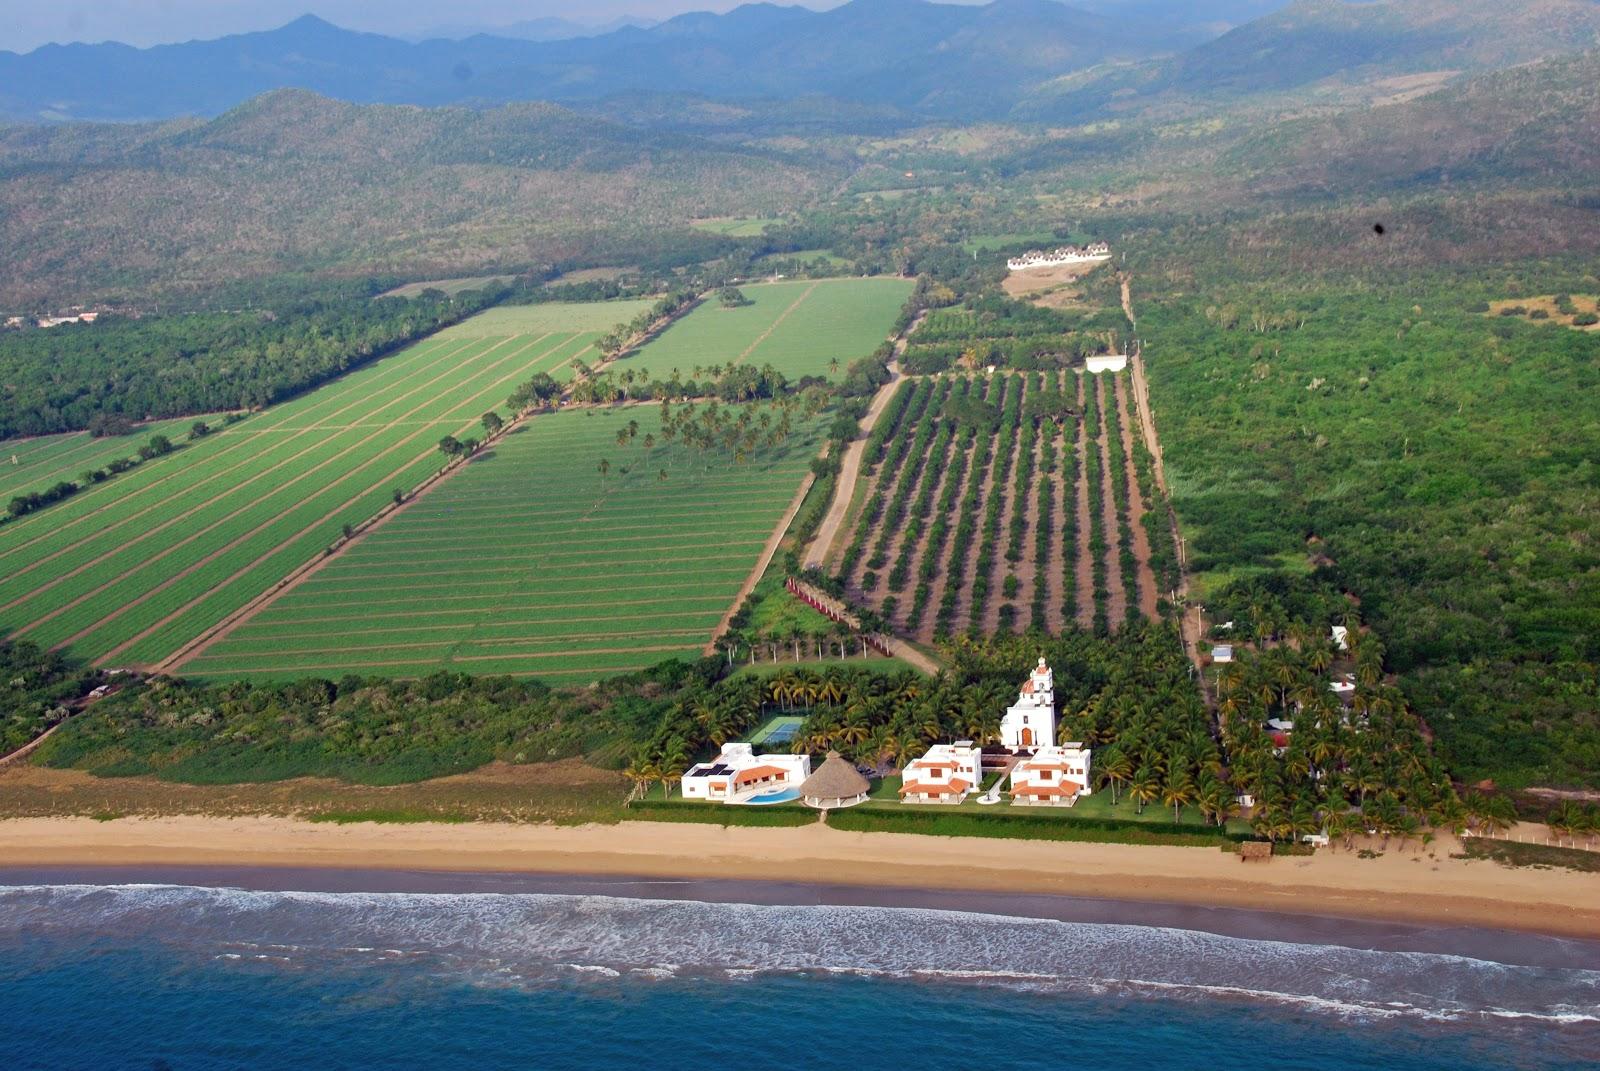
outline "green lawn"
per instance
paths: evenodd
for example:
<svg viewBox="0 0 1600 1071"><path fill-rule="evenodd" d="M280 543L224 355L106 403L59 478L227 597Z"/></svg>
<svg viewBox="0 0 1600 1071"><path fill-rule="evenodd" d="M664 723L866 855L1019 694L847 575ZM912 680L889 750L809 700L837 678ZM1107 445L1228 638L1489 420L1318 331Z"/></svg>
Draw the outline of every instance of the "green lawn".
<svg viewBox="0 0 1600 1071"><path fill-rule="evenodd" d="M659 408L651 405L605 410L568 410L535 418L185 667L186 674L208 677L282 678L359 672L411 677L445 666L470 672L509 673L578 683L680 657L697 658L786 511L820 443L822 417L797 429L786 442L741 464L715 450L703 456L677 443L644 448L644 435L660 433ZM632 419L640 424L636 441L620 447L615 436ZM612 466L602 478L599 460Z"/></svg>
<svg viewBox="0 0 1600 1071"><path fill-rule="evenodd" d="M728 309L715 300L705 302L627 359L627 364L665 379L675 367L688 377L696 367L734 363L758 366L769 364L792 380L806 375L831 376L835 360L840 373L854 360L870 353L888 337L913 284L900 278L797 280L741 287L750 304Z"/></svg>
<svg viewBox="0 0 1600 1071"><path fill-rule="evenodd" d="M388 502L395 488L413 488L441 463L436 445L442 435L482 434L477 419L487 410L501 407L514 386L541 369L559 378L570 375L570 361L591 354L596 314L592 306L570 306L572 323L538 334L496 337L436 336L63 502L0 529L0 631L112 665L155 665L334 542L344 525L367 520ZM560 305L537 307L552 327L560 320ZM632 315L629 306L606 305L613 315Z"/></svg>

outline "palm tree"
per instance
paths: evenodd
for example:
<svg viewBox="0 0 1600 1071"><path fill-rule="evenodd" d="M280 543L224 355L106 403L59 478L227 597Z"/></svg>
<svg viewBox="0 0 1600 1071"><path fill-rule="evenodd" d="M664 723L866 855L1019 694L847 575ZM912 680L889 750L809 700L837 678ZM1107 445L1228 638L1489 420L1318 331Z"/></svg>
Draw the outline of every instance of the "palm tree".
<svg viewBox="0 0 1600 1071"><path fill-rule="evenodd" d="M635 786L629 798L644 795L653 779L646 769L648 763L637 757L631 759L623 773Z"/></svg>
<svg viewBox="0 0 1600 1071"><path fill-rule="evenodd" d="M1117 792L1119 785L1126 782L1133 772L1132 762L1120 748L1114 745L1104 751L1097 765L1101 779L1110 784L1112 795L1112 807L1117 804Z"/></svg>
<svg viewBox="0 0 1600 1071"><path fill-rule="evenodd" d="M656 781L661 781L665 787L666 781L662 767L656 760L652 759L643 764L640 769L640 773L645 779L646 786Z"/></svg>
<svg viewBox="0 0 1600 1071"><path fill-rule="evenodd" d="M606 459L602 458L598 463L597 468L601 478L601 486L603 491L605 479L609 472L611 467L610 462Z"/></svg>
<svg viewBox="0 0 1600 1071"><path fill-rule="evenodd" d="M1149 766L1140 766L1133 776L1128 787L1128 793L1137 802L1136 813L1142 814L1145 804L1157 798L1160 793L1160 786L1153 771Z"/></svg>
<svg viewBox="0 0 1600 1071"><path fill-rule="evenodd" d="M1168 780L1162 790L1161 796L1164 804L1173 807L1175 824L1180 821L1182 807L1194 801L1197 794L1196 786L1187 772L1180 772Z"/></svg>
<svg viewBox="0 0 1600 1071"><path fill-rule="evenodd" d="M1229 786L1220 780L1211 780L1203 786L1197 801L1205 817L1220 827L1225 826L1237 809L1237 803L1235 795Z"/></svg>

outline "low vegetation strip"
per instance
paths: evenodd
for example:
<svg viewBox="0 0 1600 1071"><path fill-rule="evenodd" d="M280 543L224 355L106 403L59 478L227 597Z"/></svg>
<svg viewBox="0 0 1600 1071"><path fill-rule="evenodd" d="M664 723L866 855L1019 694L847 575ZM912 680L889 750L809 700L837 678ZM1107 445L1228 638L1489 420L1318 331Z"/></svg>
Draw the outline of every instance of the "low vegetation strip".
<svg viewBox="0 0 1600 1071"><path fill-rule="evenodd" d="M740 289L748 304L727 307L717 300L706 301L624 361L624 367L646 370L653 376L665 378L675 369L692 379L697 368L735 363L757 368L769 365L791 380L813 375L837 380L853 360L867 355L887 339L912 288L912 281L898 278L868 278L789 281L745 286Z"/></svg>
<svg viewBox="0 0 1600 1071"><path fill-rule="evenodd" d="M7 569L0 586L0 626L41 644L104 663L143 665L159 662L338 539L344 526L365 522L399 490L409 490L439 466L439 439L472 433L487 410L501 409L515 385L540 371L566 379L571 361L589 350L595 333L574 330L513 337L431 339L309 394L197 441L178 452L0 529L0 557ZM540 306L540 316L555 317L560 306Z"/></svg>
<svg viewBox="0 0 1600 1071"><path fill-rule="evenodd" d="M1018 814L1013 811L976 813L930 807L922 810L907 806L898 809L880 808L857 808L830 813L827 823L835 829L860 832L894 832L944 836L961 836L1195 846L1225 846L1252 839L1250 834L1137 821L1079 818L1068 815Z"/></svg>
<svg viewBox="0 0 1600 1071"><path fill-rule="evenodd" d="M701 448L665 431L658 405L563 411L534 417L464 469L183 667L186 675L283 679L308 673L378 672L409 677L447 666L471 672L520 674L578 682L683 655L697 657L794 497L821 440L822 418L801 416L781 442L775 431L741 460L717 446ZM729 407L730 421L777 427L769 405Z"/></svg>

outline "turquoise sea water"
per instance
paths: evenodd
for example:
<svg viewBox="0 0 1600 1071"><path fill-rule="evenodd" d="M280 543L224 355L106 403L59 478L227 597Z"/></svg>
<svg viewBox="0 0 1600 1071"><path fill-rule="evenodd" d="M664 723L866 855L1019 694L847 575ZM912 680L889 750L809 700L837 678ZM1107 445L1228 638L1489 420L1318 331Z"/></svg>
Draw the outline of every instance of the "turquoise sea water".
<svg viewBox="0 0 1600 1071"><path fill-rule="evenodd" d="M592 1069L766 1066L831 1070L901 1065L929 1071L1039 1067L1401 1069L1575 1068L1600 1066L1600 972L1573 967L1514 967L1460 956L1249 940L1171 928L1052 921L902 908L762 906L547 894L285 893L175 886L30 886L0 889L0 1068L267 1068Z"/></svg>

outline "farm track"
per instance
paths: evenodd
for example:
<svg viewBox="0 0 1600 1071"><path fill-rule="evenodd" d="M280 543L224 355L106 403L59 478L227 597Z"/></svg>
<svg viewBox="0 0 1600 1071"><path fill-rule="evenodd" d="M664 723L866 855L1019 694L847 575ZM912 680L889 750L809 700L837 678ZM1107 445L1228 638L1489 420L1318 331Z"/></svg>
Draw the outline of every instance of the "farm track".
<svg viewBox="0 0 1600 1071"><path fill-rule="evenodd" d="M1088 446L1085 422L1081 418L1077 423L1075 442L1077 476L1075 490L1077 503L1078 533L1075 563L1075 583L1077 602L1077 624L1084 629L1092 627L1094 616L1094 575L1091 543L1090 498L1086 465ZM1076 388L1080 414L1087 410L1087 386L1084 374L1078 374Z"/></svg>
<svg viewBox="0 0 1600 1071"><path fill-rule="evenodd" d="M859 424L859 436L847 445L835 483L833 497L826 515L806 553L803 564L807 567L821 567L834 556L835 543L854 499L867 440L903 380L897 360L888 364L889 378L874 396L866 414ZM899 351L904 349L903 340L897 344Z"/></svg>
<svg viewBox="0 0 1600 1071"><path fill-rule="evenodd" d="M1148 533L1143 522L1146 513L1138 484L1137 474L1133 463L1134 447L1128 397L1123 377L1119 374L1113 382L1119 414L1124 456L1130 460L1125 475L1128 490L1129 516L1131 544L1137 563L1137 600L1140 611L1149 620L1157 619L1157 583L1151 565L1151 548Z"/></svg>
<svg viewBox="0 0 1600 1071"><path fill-rule="evenodd" d="M1107 616L1113 631L1121 627L1126 615L1127 594L1123 584L1119 552L1120 524L1113 488L1114 475L1111 460L1107 416L1105 376L1096 376L1096 403L1100 415L1097 445L1101 458L1102 474L1100 493L1102 497L1102 521L1106 544L1105 559L1107 598Z"/></svg>

